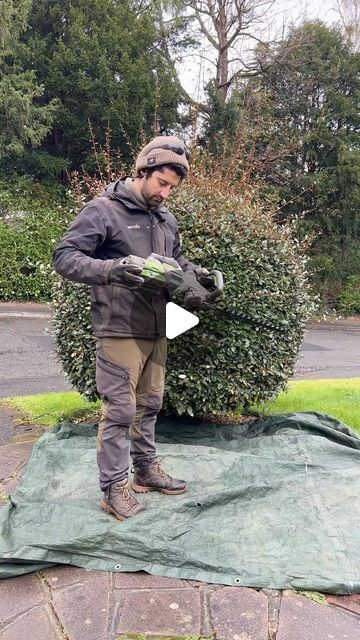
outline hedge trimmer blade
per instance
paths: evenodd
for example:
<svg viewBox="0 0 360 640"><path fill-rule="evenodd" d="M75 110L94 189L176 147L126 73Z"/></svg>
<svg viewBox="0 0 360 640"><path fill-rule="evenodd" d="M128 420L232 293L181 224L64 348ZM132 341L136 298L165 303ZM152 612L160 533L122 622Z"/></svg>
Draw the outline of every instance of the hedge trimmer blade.
<svg viewBox="0 0 360 640"><path fill-rule="evenodd" d="M286 333L286 328L258 318L253 317L245 312L235 312L228 310L224 309L214 308L215 312L230 319L262 328L280 333Z"/></svg>
<svg viewBox="0 0 360 640"><path fill-rule="evenodd" d="M280 333L286 333L286 328L272 323L268 321L253 317L252 315L242 311L232 311L225 309L216 307L216 300L221 300L224 287L222 275L220 271L214 270L210 272L210 273L214 280L214 288L209 293L209 300L214 302L212 309L221 315L233 320L238 321L255 326Z"/></svg>
<svg viewBox="0 0 360 640"><path fill-rule="evenodd" d="M158 291L159 287L170 286L170 281L165 277L171 273L174 279L173 288L175 294L179 291L186 308L190 310L213 310L223 316L232 320L248 324L279 333L286 333L286 328L263 319L254 317L246 312L228 310L217 306L223 300L224 285L222 273L217 270L213 270L209 273L212 283L209 287L204 287L198 280L195 273L191 270L184 272L174 259L152 253L148 258L130 255L126 259L129 264L135 264L142 267L141 276L146 280L142 290Z"/></svg>

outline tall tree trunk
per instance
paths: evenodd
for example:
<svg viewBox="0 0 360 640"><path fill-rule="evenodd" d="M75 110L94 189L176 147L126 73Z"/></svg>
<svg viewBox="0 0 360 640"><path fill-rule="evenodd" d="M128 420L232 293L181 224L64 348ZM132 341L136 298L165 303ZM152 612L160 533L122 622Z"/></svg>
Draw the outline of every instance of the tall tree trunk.
<svg viewBox="0 0 360 640"><path fill-rule="evenodd" d="M218 17L217 21L218 27L218 36L219 46L217 62L217 75L216 80L219 91L223 98L226 99L229 86L229 64L228 59L229 50L227 40L227 20L225 4L224 2L220 2Z"/></svg>

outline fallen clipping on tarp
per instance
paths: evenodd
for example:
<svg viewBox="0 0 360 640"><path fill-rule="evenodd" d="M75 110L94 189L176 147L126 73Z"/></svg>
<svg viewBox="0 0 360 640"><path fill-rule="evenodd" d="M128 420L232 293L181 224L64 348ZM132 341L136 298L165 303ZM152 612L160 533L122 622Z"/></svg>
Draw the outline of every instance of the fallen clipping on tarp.
<svg viewBox="0 0 360 640"><path fill-rule="evenodd" d="M92 569L120 572L143 570L154 575L238 586L303 589L346 594L360 592L360 438L353 431L330 416L313 413L277 415L245 425L214 425L186 419L159 419L157 427L158 452L168 473L189 480L188 492L178 496L167 496L153 492L140 497L148 509L121 523L100 509L96 447L97 425L79 426L64 422L41 437L34 447L25 475L9 501L0 511L0 578L12 577L61 563Z"/></svg>

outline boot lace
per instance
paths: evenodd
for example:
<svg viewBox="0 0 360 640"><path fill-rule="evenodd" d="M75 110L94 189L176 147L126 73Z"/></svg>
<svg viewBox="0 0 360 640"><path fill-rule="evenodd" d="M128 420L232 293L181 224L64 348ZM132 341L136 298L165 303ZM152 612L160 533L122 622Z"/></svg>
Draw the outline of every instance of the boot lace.
<svg viewBox="0 0 360 640"><path fill-rule="evenodd" d="M132 508L138 504L138 502L131 492L129 490L129 484L128 484L124 486L116 486L115 489L114 493L121 495L122 499L123 499L125 508L128 510L132 509Z"/></svg>
<svg viewBox="0 0 360 640"><path fill-rule="evenodd" d="M172 479L170 475L166 473L162 467L161 466L161 460L155 460L151 465L152 470L153 470L160 475L160 477L167 481L171 481Z"/></svg>

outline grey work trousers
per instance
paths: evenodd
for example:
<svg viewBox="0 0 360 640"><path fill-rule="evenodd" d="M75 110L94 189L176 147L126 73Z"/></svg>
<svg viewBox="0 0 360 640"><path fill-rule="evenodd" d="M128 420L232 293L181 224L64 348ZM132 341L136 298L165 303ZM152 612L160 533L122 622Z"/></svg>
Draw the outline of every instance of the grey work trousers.
<svg viewBox="0 0 360 640"><path fill-rule="evenodd" d="M155 459L156 455L155 438L155 423L163 401L167 347L167 337L154 341L149 339L117 338L98 338L96 350L96 382L98 391L102 399L102 410L97 441L97 459L99 470L100 487L103 492L111 484L127 477L131 455L134 466L140 466Z"/></svg>

